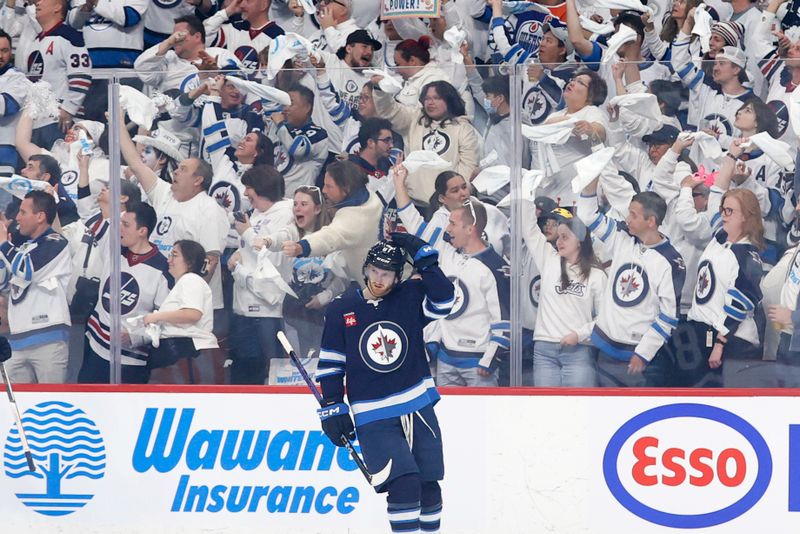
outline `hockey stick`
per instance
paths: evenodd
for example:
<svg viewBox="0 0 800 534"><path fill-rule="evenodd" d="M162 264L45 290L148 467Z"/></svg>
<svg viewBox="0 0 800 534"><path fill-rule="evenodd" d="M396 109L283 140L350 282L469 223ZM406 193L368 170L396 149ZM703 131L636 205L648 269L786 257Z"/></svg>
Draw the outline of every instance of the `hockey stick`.
<svg viewBox="0 0 800 534"><path fill-rule="evenodd" d="M25 435L19 411L12 388L11 383L7 375L5 367L3 362L0 362L0 374L2 374L2 378L5 385L11 409L15 419L15 423L19 433L23 449L30 472L35 472L36 470L31 451Z"/></svg>
<svg viewBox="0 0 800 534"><path fill-rule="evenodd" d="M381 471L373 474L369 472L363 460L355 450L352 443L347 436L343 435L340 438L343 445L348 451L351 457L367 480L373 487L377 487L383 484L390 474L392 463L391 459ZM299 359L283 331L278 331L277 337L282 346L293 362L308 387L314 395L318 403L322 406L323 399L322 395L316 387L302 363Z"/></svg>

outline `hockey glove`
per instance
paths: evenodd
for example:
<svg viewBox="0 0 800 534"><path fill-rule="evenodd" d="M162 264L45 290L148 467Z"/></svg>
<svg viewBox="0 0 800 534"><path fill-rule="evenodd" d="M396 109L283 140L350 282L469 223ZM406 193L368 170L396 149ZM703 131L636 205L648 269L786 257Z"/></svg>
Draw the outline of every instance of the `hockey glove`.
<svg viewBox="0 0 800 534"><path fill-rule="evenodd" d="M407 233L393 232L391 235L391 239L405 250L412 259L414 267L417 271L421 272L438 263L438 251L432 247L425 241L413 235Z"/></svg>
<svg viewBox="0 0 800 534"><path fill-rule="evenodd" d="M11 358L12 354L12 350L8 341L6 337L0 336L0 363L4 362Z"/></svg>
<svg viewBox="0 0 800 534"><path fill-rule="evenodd" d="M342 436L346 437L351 441L355 439L355 432L353 423L349 413L349 409L347 404L333 400L324 400L322 407L317 412L321 420L323 431L333 444L340 447L344 446Z"/></svg>

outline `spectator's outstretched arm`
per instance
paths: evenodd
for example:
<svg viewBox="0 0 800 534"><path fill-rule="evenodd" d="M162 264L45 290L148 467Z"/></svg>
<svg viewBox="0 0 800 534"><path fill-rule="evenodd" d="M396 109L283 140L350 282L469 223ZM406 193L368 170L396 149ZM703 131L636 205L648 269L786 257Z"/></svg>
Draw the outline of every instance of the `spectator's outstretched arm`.
<svg viewBox="0 0 800 534"><path fill-rule="evenodd" d="M32 132L32 120L25 109L23 110L17 125L15 136L15 140L16 148L22 159L26 161L33 155L41 154L43 149L31 142Z"/></svg>
<svg viewBox="0 0 800 534"><path fill-rule="evenodd" d="M124 117L120 116L119 120L120 140L120 149L125 162L136 177L146 193L151 191L159 179L153 171L142 162L134 143L129 134L125 124Z"/></svg>
<svg viewBox="0 0 800 534"><path fill-rule="evenodd" d="M588 56L594 51L594 44L585 37L579 19L579 15L575 4L575 0L566 0L566 6L567 22L568 36L578 54L584 56Z"/></svg>

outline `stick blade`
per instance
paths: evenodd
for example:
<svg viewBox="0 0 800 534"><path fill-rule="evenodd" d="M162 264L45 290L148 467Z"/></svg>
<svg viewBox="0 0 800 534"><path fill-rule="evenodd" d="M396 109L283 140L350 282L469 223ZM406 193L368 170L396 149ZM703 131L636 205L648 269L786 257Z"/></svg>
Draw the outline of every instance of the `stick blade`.
<svg viewBox="0 0 800 534"><path fill-rule="evenodd" d="M370 475L369 480L370 484L374 487L378 487L385 483L389 476L391 472L392 464L392 459L389 459L387 465L380 471Z"/></svg>

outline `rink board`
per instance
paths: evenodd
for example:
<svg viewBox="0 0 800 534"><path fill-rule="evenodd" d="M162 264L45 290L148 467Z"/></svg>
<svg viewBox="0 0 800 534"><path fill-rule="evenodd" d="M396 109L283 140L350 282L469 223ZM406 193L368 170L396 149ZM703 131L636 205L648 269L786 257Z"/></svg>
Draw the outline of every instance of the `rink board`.
<svg viewBox="0 0 800 534"><path fill-rule="evenodd" d="M591 391L500 390L500 395L461 389L447 391L437 408L444 437L446 470L442 532L574 533L667 532L686 530L717 533L796 532L800 529L800 419L799 391L698 391L603 391L603 397ZM0 492L0 524L5 532L289 532L374 533L387 531L384 496L375 494L340 448L334 449L320 432L313 398L302 388L230 388L19 386L17 395L29 442L37 458L38 478L28 474L5 395L0 410L0 445L4 456Z"/></svg>

